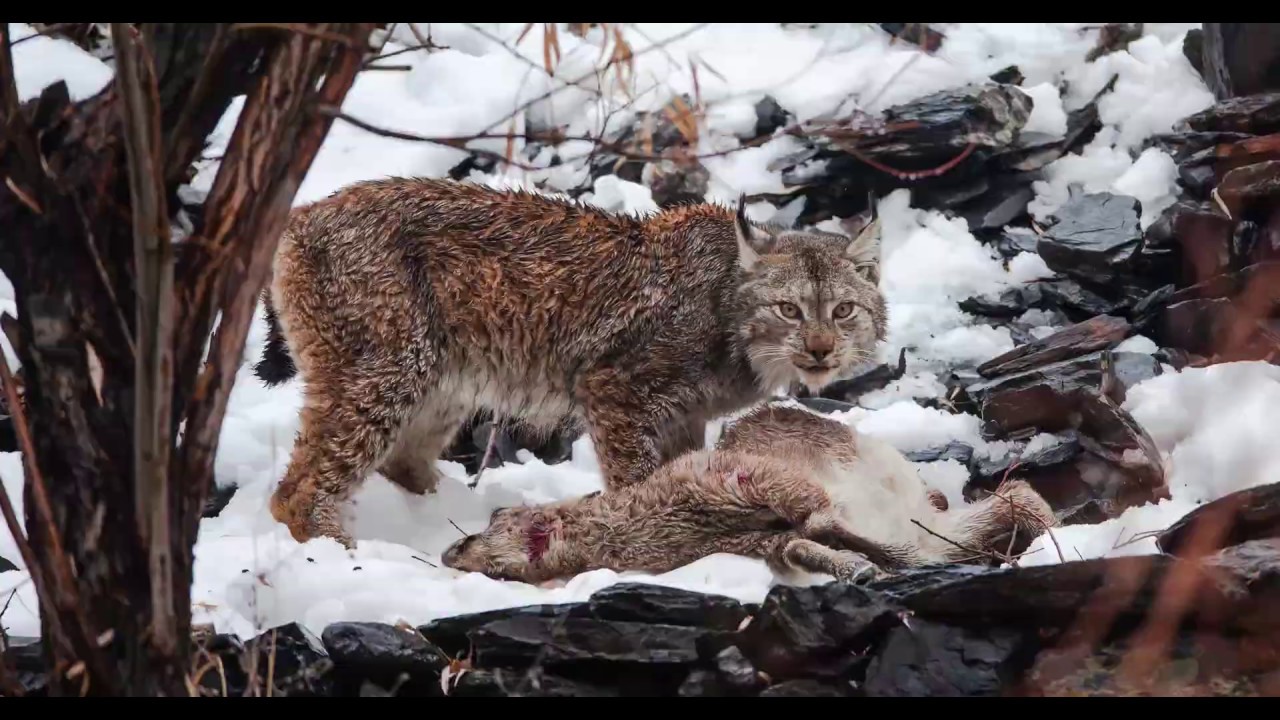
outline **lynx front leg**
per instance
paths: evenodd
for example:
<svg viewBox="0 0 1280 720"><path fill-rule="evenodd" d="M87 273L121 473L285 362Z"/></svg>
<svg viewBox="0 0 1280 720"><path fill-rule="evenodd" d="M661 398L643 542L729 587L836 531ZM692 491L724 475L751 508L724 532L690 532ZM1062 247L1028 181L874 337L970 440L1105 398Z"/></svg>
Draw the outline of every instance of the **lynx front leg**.
<svg viewBox="0 0 1280 720"><path fill-rule="evenodd" d="M401 378L402 386L389 393L387 378L374 376L347 382L310 384L301 416L301 426L285 476L272 498L270 508L274 518L287 525L295 541L304 542L315 537L330 537L351 548L355 542L344 528L341 518L342 505L391 447L412 414L420 385L407 378Z"/></svg>
<svg viewBox="0 0 1280 720"><path fill-rule="evenodd" d="M837 550L808 539L796 539L787 544L783 552L783 559L789 565L798 569L830 575L841 581L854 583L875 581L885 575L875 564L859 553L846 550Z"/></svg>
<svg viewBox="0 0 1280 720"><path fill-rule="evenodd" d="M879 566L888 569L898 569L914 564L914 554L908 549L886 545L858 534L838 513L829 509L809 515L803 526L802 532L803 536L824 544L854 552L866 557Z"/></svg>
<svg viewBox="0 0 1280 720"><path fill-rule="evenodd" d="M587 374L580 388L585 416L602 471L607 489L614 490L644 481L662 464L665 453L687 446L689 442L670 444L673 427L679 428L676 437L688 434L687 419L678 398L679 390L673 387L669 376L657 378L637 373L625 372L609 367Z"/></svg>

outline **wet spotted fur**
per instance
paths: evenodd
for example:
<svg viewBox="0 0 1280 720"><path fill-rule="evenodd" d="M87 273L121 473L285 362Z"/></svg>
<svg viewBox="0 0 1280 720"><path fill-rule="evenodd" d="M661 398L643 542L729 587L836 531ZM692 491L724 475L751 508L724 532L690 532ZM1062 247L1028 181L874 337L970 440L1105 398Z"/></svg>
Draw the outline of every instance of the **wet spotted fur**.
<svg viewBox="0 0 1280 720"><path fill-rule="evenodd" d="M480 409L545 430L575 415L589 431L611 492L643 481L663 462L701 444L706 419L739 409L796 380L816 389L870 354L885 332L885 303L878 289L878 223L857 238L759 227L747 222L741 201L737 210L709 204L678 207L642 218L613 214L559 199L444 180L389 179L359 183L295 212L281 240L266 301L271 336L257 373L270 384L299 375L305 386L301 425L287 472L272 500L272 514L300 541L323 535L354 545L339 516L344 502L370 471L377 470L413 493L431 492L436 487L435 461L464 420Z"/></svg>

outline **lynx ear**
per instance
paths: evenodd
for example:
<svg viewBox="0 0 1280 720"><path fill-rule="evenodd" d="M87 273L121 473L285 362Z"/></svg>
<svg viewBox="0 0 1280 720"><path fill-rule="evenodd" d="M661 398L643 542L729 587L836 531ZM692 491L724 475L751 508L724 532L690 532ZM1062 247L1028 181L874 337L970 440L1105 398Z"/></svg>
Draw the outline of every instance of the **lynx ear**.
<svg viewBox="0 0 1280 720"><path fill-rule="evenodd" d="M868 223L850 243L845 250L845 255L855 262L859 274L871 283L879 283L879 269L881 257L881 219L877 217Z"/></svg>
<svg viewBox="0 0 1280 720"><path fill-rule="evenodd" d="M746 197L745 193L740 195L734 222L739 252L739 263L742 268L749 272L755 268L760 258L760 250L757 249L770 239L768 235L751 224L747 218L745 211Z"/></svg>

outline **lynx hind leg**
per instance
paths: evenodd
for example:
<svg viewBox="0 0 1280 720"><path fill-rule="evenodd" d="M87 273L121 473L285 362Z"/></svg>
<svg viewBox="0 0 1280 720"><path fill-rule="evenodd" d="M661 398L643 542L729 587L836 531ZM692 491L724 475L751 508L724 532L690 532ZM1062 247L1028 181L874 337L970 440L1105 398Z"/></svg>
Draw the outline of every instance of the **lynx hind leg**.
<svg viewBox="0 0 1280 720"><path fill-rule="evenodd" d="M838 550L806 538L798 538L789 542L782 551L782 559L787 566L800 570L831 575L839 581L854 583L865 583L884 578L885 574L877 565L861 554L847 550Z"/></svg>
<svg viewBox="0 0 1280 720"><path fill-rule="evenodd" d="M341 513L344 502L388 452L411 417L423 385L421 379L402 374L398 376L373 375L353 382L349 379L328 383L309 382L300 419L301 426L285 476L272 498L271 511L276 520L287 525L295 540L301 543L316 537L330 537L351 548L355 542L344 528Z"/></svg>
<svg viewBox="0 0 1280 720"><path fill-rule="evenodd" d="M990 495L955 511L951 533L960 543L986 551L1003 552L1007 550L1009 535L1016 531L1018 537L1030 541L1042 534L1046 528L1056 527L1058 522L1050 504L1024 480L1005 481ZM946 551L950 555L969 554L950 545Z"/></svg>
<svg viewBox="0 0 1280 720"><path fill-rule="evenodd" d="M418 412L399 434L398 438L378 470L389 480L413 494L422 495L435 492L438 485L439 475L434 464L448 446L466 418L465 409L449 402L430 402Z"/></svg>

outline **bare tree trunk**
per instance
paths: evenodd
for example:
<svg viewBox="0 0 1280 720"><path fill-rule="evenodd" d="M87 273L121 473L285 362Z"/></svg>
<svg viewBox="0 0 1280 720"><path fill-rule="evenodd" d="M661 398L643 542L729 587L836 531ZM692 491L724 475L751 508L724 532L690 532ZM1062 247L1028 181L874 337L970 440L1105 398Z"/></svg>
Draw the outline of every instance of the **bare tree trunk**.
<svg viewBox="0 0 1280 720"><path fill-rule="evenodd" d="M118 75L98 96L73 104L61 82L24 105L18 103L6 27L0 28L0 193L0 265L16 289L19 332L11 338L25 369L25 406L14 411L26 467L26 533L13 526L41 600L44 643L54 671L50 688L57 694L173 695L187 693L192 553L222 421L256 299L297 190L332 121L315 107L341 103L363 59L373 23L307 25L162 24L111 28ZM179 187L232 97L248 96L238 125L193 235L176 243L169 235ZM205 362L206 339L219 312L222 320ZM186 420L180 444L176 427Z"/></svg>

